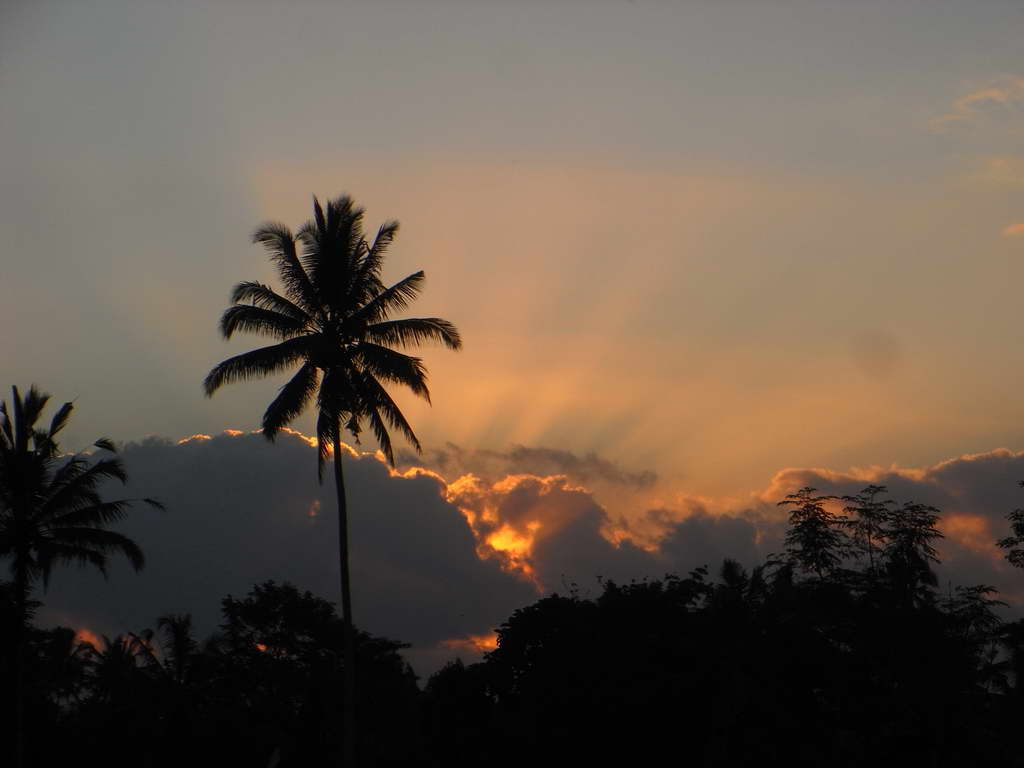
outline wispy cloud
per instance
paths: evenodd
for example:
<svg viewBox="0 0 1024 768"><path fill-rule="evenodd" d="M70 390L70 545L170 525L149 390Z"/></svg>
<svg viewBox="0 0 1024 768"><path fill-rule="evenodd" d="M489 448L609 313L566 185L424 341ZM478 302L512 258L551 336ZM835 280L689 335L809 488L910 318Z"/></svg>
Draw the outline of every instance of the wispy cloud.
<svg viewBox="0 0 1024 768"><path fill-rule="evenodd" d="M1002 231L1002 235L1009 237L1019 237L1024 236L1024 222L1016 222L1005 227Z"/></svg>
<svg viewBox="0 0 1024 768"><path fill-rule="evenodd" d="M973 181L1001 186L1024 187L1024 156L1008 155L983 157L971 177Z"/></svg>
<svg viewBox="0 0 1024 768"><path fill-rule="evenodd" d="M1024 106L1024 77L1003 77L983 87L975 89L954 101L947 112L933 119L931 127L940 130L959 124L979 122L1007 116L1019 116Z"/></svg>

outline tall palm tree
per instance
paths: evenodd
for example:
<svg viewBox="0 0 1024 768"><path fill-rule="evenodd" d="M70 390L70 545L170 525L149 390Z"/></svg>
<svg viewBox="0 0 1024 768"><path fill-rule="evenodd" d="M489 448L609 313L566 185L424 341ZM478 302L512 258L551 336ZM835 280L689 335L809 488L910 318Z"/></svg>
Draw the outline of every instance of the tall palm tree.
<svg viewBox="0 0 1024 768"><path fill-rule="evenodd" d="M398 221L384 222L371 243L363 234L362 211L347 195L327 202L326 211L314 196L314 216L295 235L281 223L266 223L254 233L253 240L266 248L285 288L282 294L259 282L240 282L231 292L232 305L224 312L219 326L226 339L239 330L272 337L277 343L226 359L214 367L203 382L208 397L224 384L278 373L297 365L298 370L267 408L262 419L262 433L270 440L315 400L317 409L318 475L322 482L324 464L332 453L339 519L339 557L342 615L345 625L344 745L346 765L354 762L354 641L349 571L347 506L343 479L341 436L346 429L357 441L364 425L368 424L388 462L395 465L389 429L397 430L419 451L421 446L410 425L385 388L385 384L400 384L430 402L423 360L394 349L414 347L433 341L457 351L462 345L456 326L440 318L391 319L391 314L404 310L422 289L425 274L419 270L387 288L380 278L384 256L398 229Z"/></svg>
<svg viewBox="0 0 1024 768"><path fill-rule="evenodd" d="M95 461L80 453L69 456L61 453L56 438L68 422L74 405L65 402L53 417L48 428L36 427L50 398L32 385L23 398L15 386L10 411L6 401L0 401L0 558L10 557L19 627L18 658L23 659L30 603L29 594L37 582L47 587L53 566L64 562L91 565L106 575L110 554L123 554L137 572L144 566L144 556L138 545L124 534L108 530L108 526L123 519L135 500L157 507L163 506L153 499L103 500L99 487L108 480L128 481L120 459L113 455ZM18 720L17 765L23 762L23 709L21 692L24 664L18 663ZM102 438L93 445L107 454L117 452L109 438Z"/></svg>

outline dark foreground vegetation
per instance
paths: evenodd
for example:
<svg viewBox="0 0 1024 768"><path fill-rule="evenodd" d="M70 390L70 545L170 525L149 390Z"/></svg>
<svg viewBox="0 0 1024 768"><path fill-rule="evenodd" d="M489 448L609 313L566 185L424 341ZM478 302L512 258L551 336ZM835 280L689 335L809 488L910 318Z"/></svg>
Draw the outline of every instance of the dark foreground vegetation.
<svg viewBox="0 0 1024 768"><path fill-rule="evenodd" d="M805 488L782 502L791 512L785 553L750 571L727 559L718 569L627 584L603 583L600 596L552 595L514 613L498 630L499 646L476 665L452 661L419 687L396 642L358 632L356 655L359 765L508 765L561 759L566 764L651 764L667 750L674 762L700 766L768 765L865 766L885 761L910 766L1023 765L1018 730L1024 719L1024 624L1003 622L987 586L938 587L934 571L937 509L890 502L879 487L854 497L836 501ZM182 765L299 766L336 764L339 756L343 625L332 604L287 584L257 584L245 598L224 598L221 631L199 644L187 616L161 616L155 629L84 643L69 628L29 629L24 658L26 764ZM2 593L2 691L12 690L20 614L12 588ZM4 695L2 724L14 723L14 700Z"/></svg>

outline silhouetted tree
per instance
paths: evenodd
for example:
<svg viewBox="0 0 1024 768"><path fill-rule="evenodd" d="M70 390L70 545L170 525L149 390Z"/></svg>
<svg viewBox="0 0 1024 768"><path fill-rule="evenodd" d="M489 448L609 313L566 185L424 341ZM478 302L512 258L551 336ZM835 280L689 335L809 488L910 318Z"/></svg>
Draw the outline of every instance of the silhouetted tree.
<svg viewBox="0 0 1024 768"><path fill-rule="evenodd" d="M820 580L841 563L848 550L848 544L842 528L846 521L843 517L826 510L825 503L837 501L837 497L827 495L815 496L817 489L805 486L795 493L787 495L778 505L791 507L789 518L790 527L785 538L787 554L790 561L802 570L815 573Z"/></svg>
<svg viewBox="0 0 1024 768"><path fill-rule="evenodd" d="M128 481L119 457L113 456L93 461L83 454L61 455L56 438L68 422L74 406L64 402L45 429L36 426L50 398L32 385L23 399L15 386L9 411L6 401L0 401L0 557L9 557L19 621L19 637L25 636L28 615L27 606L31 589L40 581L46 587L54 564L71 563L94 566L105 575L110 554L123 554L137 571L144 566L143 552L133 540L107 527L123 519L135 500L156 507L162 506L153 499L103 500L98 489L108 480ZM19 702L16 763L23 765L23 708ZM19 643L15 694L21 703L24 664L20 663L24 642ZM98 450L111 454L117 451L108 437L93 443Z"/></svg>
<svg viewBox="0 0 1024 768"><path fill-rule="evenodd" d="M110 637L103 634L99 647L93 646L89 654L90 684L94 700L121 709L134 708L139 705L141 681L160 665L153 646L153 630L144 630L138 633L130 632Z"/></svg>
<svg viewBox="0 0 1024 768"><path fill-rule="evenodd" d="M872 484L863 489L860 493L842 498L846 505L844 512L850 515L845 523L853 541L854 555L868 560L868 572L871 577L875 576L885 546L891 514L891 508L895 503L892 499L879 498L888 492L886 487Z"/></svg>
<svg viewBox="0 0 1024 768"><path fill-rule="evenodd" d="M150 767L167 747L163 742L165 703L164 699L163 672L154 644L154 633L150 628L136 632L127 632L113 636L102 635L99 642L90 650L85 686L88 693L80 711L80 723L91 737L91 750L102 754L114 764L137 764Z"/></svg>
<svg viewBox="0 0 1024 768"><path fill-rule="evenodd" d="M157 630L160 636L164 667L169 671L173 680L180 685L185 684L192 660L199 650L193 634L192 619L191 614L169 614L158 617Z"/></svg>
<svg viewBox="0 0 1024 768"><path fill-rule="evenodd" d="M701 568L686 578L668 577L663 580L621 585L605 581L603 594L594 601L575 596L552 595L516 612L498 628L498 647L485 656L489 690L495 697L498 726L495 735L511 765L537 754L548 755L547 760L603 764L631 757L641 765L675 740L682 723L707 727L708 713L694 704L705 695L704 682L712 672L701 652L702 625L697 610L707 599L710 591ZM594 730L595 723L610 724L597 735ZM643 732L642 742L634 736Z"/></svg>
<svg viewBox="0 0 1024 768"><path fill-rule="evenodd" d="M440 318L389 319L392 314L405 309L423 288L424 272L416 272L387 288L381 280L383 258L399 227L395 220L383 224L371 244L363 235L361 210L345 195L327 203L326 212L314 197L314 217L295 234L279 223L265 224L256 231L253 240L266 247L284 285L284 296L257 282L240 282L231 293L232 306L223 313L220 326L225 339L242 330L279 339L278 343L227 359L214 367L203 382L208 396L229 382L274 374L297 365L299 369L268 407L261 422L264 435L270 440L316 399L319 473L332 449L339 516L339 559L341 586L342 617L350 628L345 635L346 653L351 656L354 640L348 558L347 509L342 471L341 434L346 429L358 440L364 423L368 423L388 461L395 464L388 428L400 431L418 451L421 446L408 422L383 385L387 383L402 385L430 402L423 360L401 353L391 347L414 347L426 342L438 342L456 351L462 347L456 326ZM347 674L345 685L345 764L354 763L354 674Z"/></svg>
<svg viewBox="0 0 1024 768"><path fill-rule="evenodd" d="M37 654L40 662L40 673L37 682L40 689L46 691L60 710L70 709L80 704L85 693L83 683L89 668L90 659L93 649L90 644L81 640L73 629L66 627L57 627L52 629L43 631L37 630L36 635Z"/></svg>
<svg viewBox="0 0 1024 768"><path fill-rule="evenodd" d="M940 517L938 508L918 503L907 502L891 511L886 536L887 542L884 554L891 584L905 603L927 601L931 599L930 589L937 585L937 578L931 565L939 563L937 552L931 542L944 536L935 527Z"/></svg>
<svg viewBox="0 0 1024 768"><path fill-rule="evenodd" d="M437 762L443 765L493 764L498 761L497 750L501 749L494 732L495 702L490 690L486 664L464 665L461 659L455 659L444 666L429 678L424 691L424 707L426 712L428 748Z"/></svg>
<svg viewBox="0 0 1024 768"><path fill-rule="evenodd" d="M361 754L368 763L383 756L397 757L418 746L415 730L417 695L415 676L398 652L406 645L357 631L354 658L340 654L345 629L332 604L290 584L270 581L255 586L244 599L226 598L222 601L223 618L220 645L222 688L226 705L221 711L222 722L234 720L230 728L249 734L254 759L263 759L277 748L283 766L312 764L338 753L338 743L329 726L345 704L336 696L347 665L351 663L358 678Z"/></svg>
<svg viewBox="0 0 1024 768"><path fill-rule="evenodd" d="M1024 509L1018 508L1007 514L1006 518L1011 524L1012 535L998 541L997 545L1006 551L1005 558L1014 567L1024 568ZM1024 481L1020 481L1019 485L1024 489Z"/></svg>
<svg viewBox="0 0 1024 768"><path fill-rule="evenodd" d="M959 585L953 588L941 607L947 621L947 634L951 642L957 644L956 657L963 662L964 668L961 673L965 687L978 686L987 691L1004 687L1003 678L1003 665L997 658L1002 637L1003 622L996 609L1008 606L1005 602L992 598L998 592L994 587L981 584L970 586Z"/></svg>

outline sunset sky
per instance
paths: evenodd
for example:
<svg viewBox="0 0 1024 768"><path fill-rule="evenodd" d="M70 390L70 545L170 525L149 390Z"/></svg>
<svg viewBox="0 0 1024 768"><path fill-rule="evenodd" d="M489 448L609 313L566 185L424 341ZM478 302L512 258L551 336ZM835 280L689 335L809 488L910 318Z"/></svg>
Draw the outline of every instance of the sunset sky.
<svg viewBox="0 0 1024 768"><path fill-rule="evenodd" d="M714 515L773 504L800 479L897 477L924 483L941 467L1002 466L997 508L952 510L997 521L1021 498L1013 482L1024 474L1024 347L1024 4L1008 2L675 2L647 0L528 2L121 2L8 0L0 5L0 229L4 234L0 295L0 385L36 383L77 408L63 444L80 449L102 434L123 442L253 429L283 380L232 385L206 400L199 385L213 363L263 342L250 336L226 344L215 329L232 285L243 279L276 280L265 255L248 237L266 219L298 227L311 213L311 198L350 194L365 207L369 229L392 217L402 223L384 275L394 281L422 267L428 283L412 314L450 318L463 332L465 351L426 350L434 406L400 398L427 451L402 465L437 472L448 500L467 514L470 472L490 495L528 475L541 484L563 474L604 509L606 537L632 525L648 550L696 505ZM967 521L957 529L960 543L1002 533ZM946 502L991 478L968 474ZM311 433L311 416L293 426Z"/></svg>

